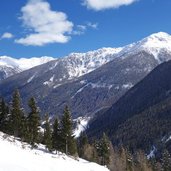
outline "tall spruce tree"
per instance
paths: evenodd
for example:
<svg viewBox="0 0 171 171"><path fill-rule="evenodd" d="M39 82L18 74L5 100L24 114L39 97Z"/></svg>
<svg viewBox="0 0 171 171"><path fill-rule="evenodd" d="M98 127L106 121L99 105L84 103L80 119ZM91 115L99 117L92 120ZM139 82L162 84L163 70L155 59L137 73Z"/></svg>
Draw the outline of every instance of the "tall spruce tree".
<svg viewBox="0 0 171 171"><path fill-rule="evenodd" d="M50 152L52 149L52 132L50 127L49 116L47 113L45 116L45 120L44 131L43 142L46 146L46 147Z"/></svg>
<svg viewBox="0 0 171 171"><path fill-rule="evenodd" d="M62 146L62 151L66 153L67 154L74 155L78 154L77 153L76 143L72 132L73 125L70 111L69 110L68 106L66 106L64 110L63 116L61 122L61 130Z"/></svg>
<svg viewBox="0 0 171 171"><path fill-rule="evenodd" d="M29 136L29 140L28 140L31 145L34 146L36 142L37 143L38 143L39 131L40 121L39 110L36 104L36 102L34 98L32 97L29 101L28 106L29 104L30 110L30 112L28 116L28 124Z"/></svg>
<svg viewBox="0 0 171 171"><path fill-rule="evenodd" d="M21 136L22 128L22 118L24 115L23 108L21 107L21 103L20 94L17 88L14 92L12 102L11 111L10 122L12 133L15 137L17 137Z"/></svg>
<svg viewBox="0 0 171 171"><path fill-rule="evenodd" d="M103 136L99 142L98 149L97 147L99 157L101 157L101 162L99 162L103 165L105 165L109 164L110 156L110 146L109 148L110 144L109 140L105 133L103 133Z"/></svg>
<svg viewBox="0 0 171 171"><path fill-rule="evenodd" d="M22 134L20 136L22 141L24 141L28 142L29 136L29 131L27 117L26 115L22 115L21 122L21 130L20 134Z"/></svg>
<svg viewBox="0 0 171 171"><path fill-rule="evenodd" d="M7 124L8 120L9 109L5 102L3 98L1 99L0 100L0 131L2 131L6 133L8 133L8 122Z"/></svg>
<svg viewBox="0 0 171 171"><path fill-rule="evenodd" d="M85 153L87 146L88 148L89 143L88 142L88 138L85 132L81 132L80 137L78 139L78 149L79 157L84 158L85 158L84 152Z"/></svg>
<svg viewBox="0 0 171 171"><path fill-rule="evenodd" d="M52 140L52 147L55 151L56 149L56 153L59 149L60 151L62 147L61 140L61 132L59 131L61 131L59 126L59 122L57 118L56 118L53 124Z"/></svg>

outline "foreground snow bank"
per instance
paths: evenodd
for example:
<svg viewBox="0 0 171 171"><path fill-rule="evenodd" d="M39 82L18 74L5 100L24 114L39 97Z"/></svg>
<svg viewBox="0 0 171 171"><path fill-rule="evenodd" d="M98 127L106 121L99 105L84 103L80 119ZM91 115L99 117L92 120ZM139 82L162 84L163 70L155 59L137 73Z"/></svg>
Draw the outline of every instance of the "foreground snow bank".
<svg viewBox="0 0 171 171"><path fill-rule="evenodd" d="M48 153L45 149L43 145L39 145L38 149L31 150L29 145L16 140L12 137L7 136L7 135L0 132L0 171L109 171L108 169L97 164L86 161L81 159L75 160L63 154L58 154L58 155L50 153Z"/></svg>

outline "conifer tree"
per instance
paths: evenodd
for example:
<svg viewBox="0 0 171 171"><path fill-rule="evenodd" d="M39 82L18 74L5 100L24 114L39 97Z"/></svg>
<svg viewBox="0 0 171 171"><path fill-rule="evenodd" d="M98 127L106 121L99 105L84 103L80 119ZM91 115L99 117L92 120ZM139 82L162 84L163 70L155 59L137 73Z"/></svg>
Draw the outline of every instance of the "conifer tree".
<svg viewBox="0 0 171 171"><path fill-rule="evenodd" d="M8 123L7 125L8 119L9 109L5 102L3 98L0 100L0 131L2 131L6 133L8 133Z"/></svg>
<svg viewBox="0 0 171 171"><path fill-rule="evenodd" d="M34 98L32 97L29 101L30 112L28 116L28 122L29 138L29 143L33 146L36 144L34 143L38 143L39 130L40 122L39 110L37 106L36 107L36 102Z"/></svg>
<svg viewBox="0 0 171 171"><path fill-rule="evenodd" d="M11 111L10 122L12 133L15 137L17 137L21 136L22 128L22 118L24 114L23 112L23 108L21 107L21 103L20 94L18 90L16 89L14 92L12 102Z"/></svg>
<svg viewBox="0 0 171 171"><path fill-rule="evenodd" d="M101 164L103 165L107 165L109 163L110 157L110 151L109 147L110 143L108 138L104 132L103 135L103 136L99 143L98 147L97 151L98 149L98 154L100 158L101 156Z"/></svg>
<svg viewBox="0 0 171 171"><path fill-rule="evenodd" d="M168 150L165 149L162 156L162 163L163 171L171 171L171 156L168 151Z"/></svg>
<svg viewBox="0 0 171 171"><path fill-rule="evenodd" d="M85 132L82 132L78 140L78 151L79 155L81 158L85 158L85 154L84 154L89 143L88 142L88 138Z"/></svg>
<svg viewBox="0 0 171 171"><path fill-rule="evenodd" d="M49 116L47 113L45 116L45 128L44 133L43 142L46 146L46 147L50 152L52 149L52 132L50 126L49 120Z"/></svg>
<svg viewBox="0 0 171 171"><path fill-rule="evenodd" d="M56 118L53 125L52 140L52 147L55 151L56 149L56 153L58 150L61 150L61 139L60 134L61 136L60 132L59 123L57 118Z"/></svg>
<svg viewBox="0 0 171 171"><path fill-rule="evenodd" d="M62 146L63 153L64 151L66 154L75 155L77 152L76 143L74 138L72 134L73 134L72 131L72 127L73 125L70 111L69 110L68 106L66 106L64 110L63 116L61 122L61 132L62 144L63 148Z"/></svg>

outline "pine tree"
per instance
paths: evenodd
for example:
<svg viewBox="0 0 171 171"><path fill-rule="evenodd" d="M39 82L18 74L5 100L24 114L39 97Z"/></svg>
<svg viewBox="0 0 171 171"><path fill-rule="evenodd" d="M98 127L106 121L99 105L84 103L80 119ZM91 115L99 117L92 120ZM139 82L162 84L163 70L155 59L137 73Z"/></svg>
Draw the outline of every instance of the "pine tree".
<svg viewBox="0 0 171 171"><path fill-rule="evenodd" d="M5 102L3 98L0 100L0 131L2 131L6 133L8 133L8 122L7 124L8 120L9 109Z"/></svg>
<svg viewBox="0 0 171 171"><path fill-rule="evenodd" d="M165 149L162 156L162 163L163 171L171 171L171 156L168 151L168 150Z"/></svg>
<svg viewBox="0 0 171 171"><path fill-rule="evenodd" d="M109 147L110 143L108 138L104 132L103 135L103 136L99 143L98 148L98 154L100 158L101 156L101 164L103 165L107 165L109 163L110 155L110 148Z"/></svg>
<svg viewBox="0 0 171 171"><path fill-rule="evenodd" d="M34 143L38 143L39 129L40 123L39 110L37 106L36 105L35 99L32 97L29 101L30 112L28 116L28 122L29 138L29 143L33 146L36 144Z"/></svg>
<svg viewBox="0 0 171 171"><path fill-rule="evenodd" d="M75 155L77 152L76 143L74 138L72 134L73 134L72 131L72 127L73 125L70 111L69 110L68 106L66 106L64 110L64 112L61 122L61 130L62 146L62 151L66 153L66 154Z"/></svg>
<svg viewBox="0 0 171 171"><path fill-rule="evenodd" d="M82 132L78 140L78 151L79 155L81 158L85 158L85 154L84 154L89 143L88 142L88 138L85 132Z"/></svg>
<svg viewBox="0 0 171 171"><path fill-rule="evenodd" d="M11 125L12 133L15 137L17 137L21 136L22 128L22 120L23 114L24 116L23 110L21 106L21 103L20 94L18 90L15 90L13 96L11 110L10 125Z"/></svg>
<svg viewBox="0 0 171 171"><path fill-rule="evenodd" d="M52 140L52 147L55 151L56 149L56 153L58 150L61 150L61 145L62 147L61 142L61 138L60 134L61 136L60 132L59 123L57 118L56 118L53 125Z"/></svg>
<svg viewBox="0 0 171 171"><path fill-rule="evenodd" d="M52 132L50 126L49 120L49 116L47 113L45 116L45 127L43 139L43 143L45 144L47 149L50 151L52 150Z"/></svg>
<svg viewBox="0 0 171 171"><path fill-rule="evenodd" d="M28 124L27 117L23 114L21 118L21 129L20 136L22 141L26 141L27 142L29 137L29 133Z"/></svg>

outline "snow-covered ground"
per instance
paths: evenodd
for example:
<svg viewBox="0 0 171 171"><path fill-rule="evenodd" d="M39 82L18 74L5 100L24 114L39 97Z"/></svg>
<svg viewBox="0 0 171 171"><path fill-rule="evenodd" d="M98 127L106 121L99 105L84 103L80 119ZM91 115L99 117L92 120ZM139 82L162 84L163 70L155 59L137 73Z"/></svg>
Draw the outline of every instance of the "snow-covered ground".
<svg viewBox="0 0 171 171"><path fill-rule="evenodd" d="M16 140L14 142L14 138L9 136L7 138L6 135L1 132L0 133L0 171L109 171L108 169L99 165L98 164L89 162L82 159L78 159L76 160L63 154L57 154L48 153L45 149L43 145L39 145L38 149L35 149L31 150L29 145Z"/></svg>
<svg viewBox="0 0 171 171"><path fill-rule="evenodd" d="M75 138L78 138L82 132L84 132L88 125L89 120L90 122L90 117L80 117L74 120L74 121L76 124L76 128L74 129L74 133L73 134Z"/></svg>

